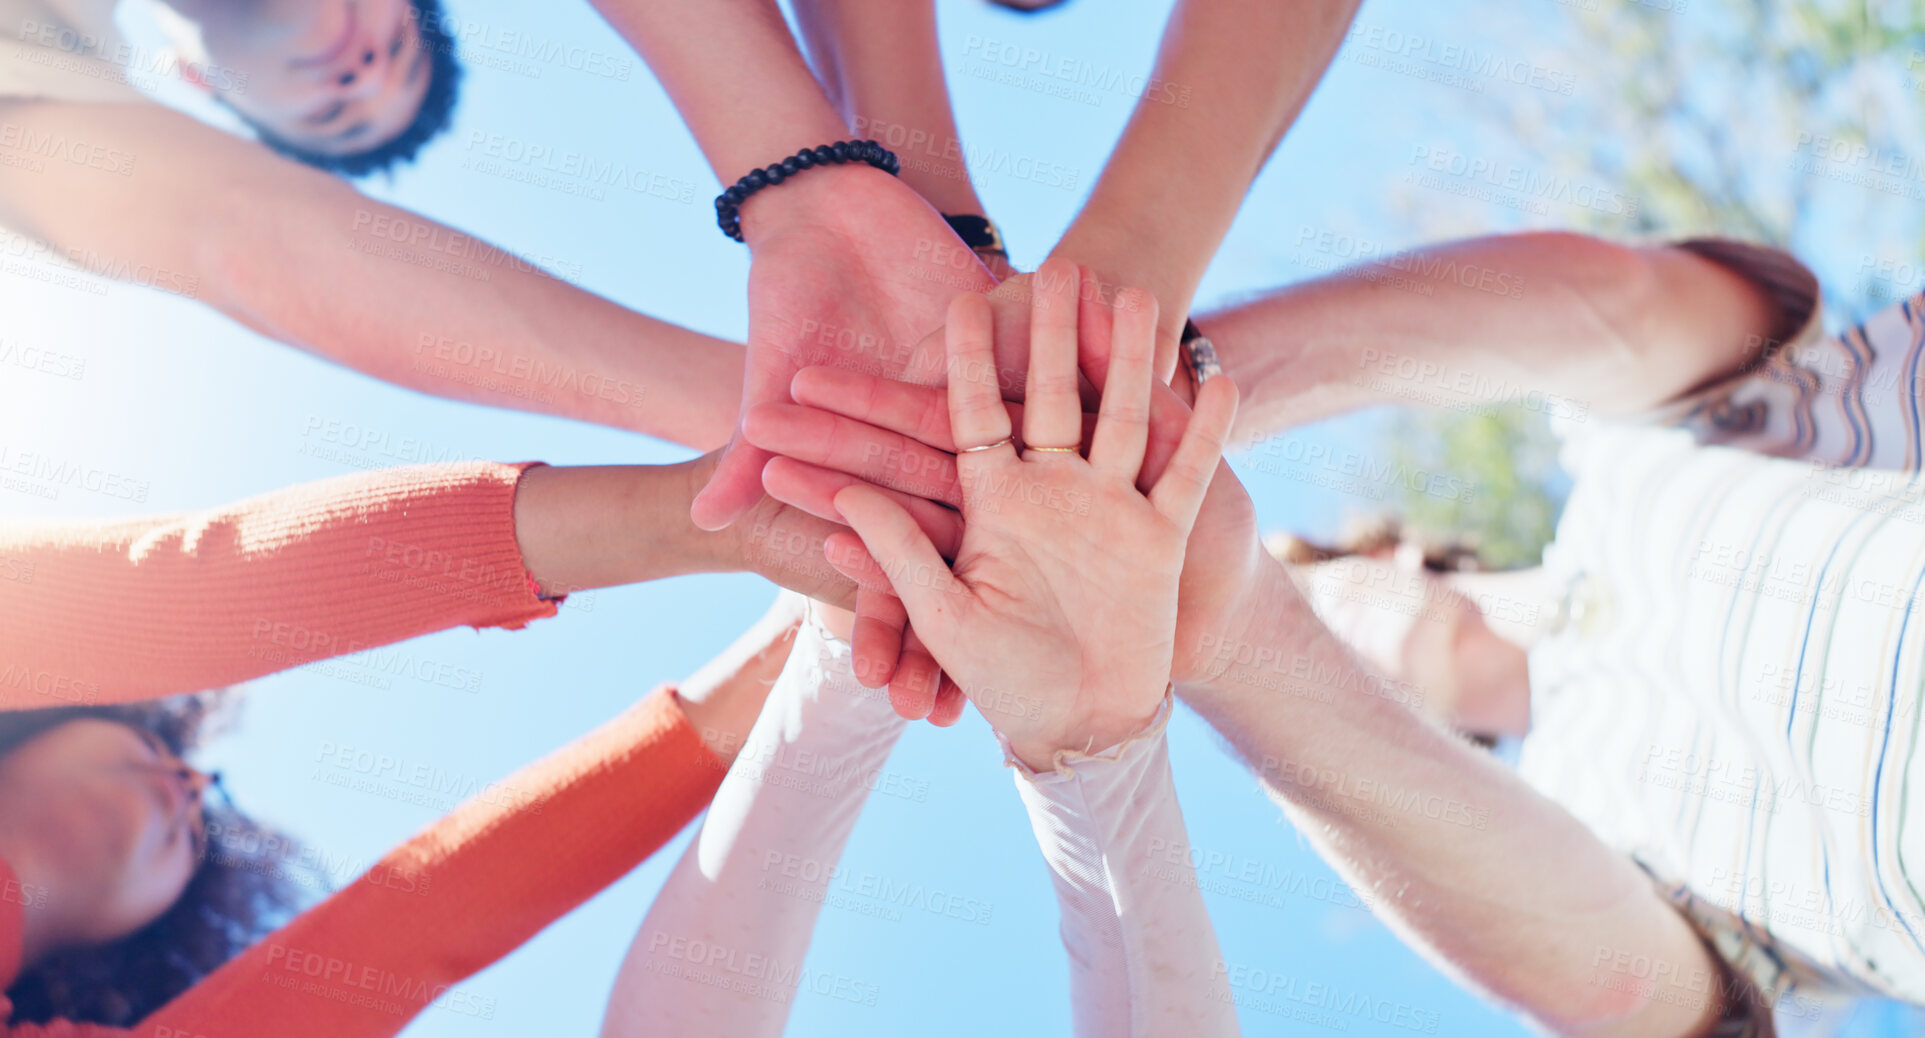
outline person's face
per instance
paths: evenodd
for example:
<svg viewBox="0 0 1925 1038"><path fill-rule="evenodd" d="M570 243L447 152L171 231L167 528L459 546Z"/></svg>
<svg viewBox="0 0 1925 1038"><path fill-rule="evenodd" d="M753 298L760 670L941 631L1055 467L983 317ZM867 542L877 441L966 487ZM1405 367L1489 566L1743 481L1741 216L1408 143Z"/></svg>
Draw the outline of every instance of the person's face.
<svg viewBox="0 0 1925 1038"><path fill-rule="evenodd" d="M47 730L0 758L0 815L14 844L27 840L47 874L58 878L63 906L86 905L85 919L69 920L65 937L71 945L107 944L136 932L163 914L178 900L198 866L205 834L200 795L206 780L144 731L112 721L80 718Z"/></svg>
<svg viewBox="0 0 1925 1038"><path fill-rule="evenodd" d="M220 95L231 107L290 144L320 154L364 152L396 136L413 121L427 90L432 57L424 49L410 0L260 0L251 3L224 4L199 19L207 69L204 86Z"/></svg>

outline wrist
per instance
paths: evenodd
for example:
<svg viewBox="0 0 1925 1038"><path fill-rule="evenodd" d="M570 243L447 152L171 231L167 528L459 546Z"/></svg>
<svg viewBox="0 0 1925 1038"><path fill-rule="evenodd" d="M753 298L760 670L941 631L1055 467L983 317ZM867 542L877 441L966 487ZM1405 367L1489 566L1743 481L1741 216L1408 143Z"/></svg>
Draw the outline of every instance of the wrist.
<svg viewBox="0 0 1925 1038"><path fill-rule="evenodd" d="M1051 252L1050 258L1062 257L1094 270L1100 279L1100 287L1109 296L1124 285L1148 289L1159 303L1159 332L1174 338L1180 334L1209 256L1198 259L1182 249L1174 234L1139 224L1136 217L1090 219L1087 209Z"/></svg>
<svg viewBox="0 0 1925 1038"><path fill-rule="evenodd" d="M1007 754L1033 772L1044 772L1056 769L1066 756L1075 757L1103 756L1153 728L1163 713L1172 686L1165 680L1158 692L1151 695L1131 694L1107 698L1117 702L1148 703L1143 709L1114 711L1076 720L1059 729L1044 733L1027 733L1017 737L1001 735Z"/></svg>
<svg viewBox="0 0 1925 1038"><path fill-rule="evenodd" d="M878 179L900 186L895 176L860 162L815 166L779 183L760 189L739 204L740 227L743 241L754 251L759 244L791 228L820 222L816 215L824 206L847 198L849 193L876 190Z"/></svg>
<svg viewBox="0 0 1925 1038"><path fill-rule="evenodd" d="M952 167L933 165L925 156L911 156L904 159L899 179L925 200L931 207L944 214L988 216L986 207L974 190L965 169L959 163Z"/></svg>
<svg viewBox="0 0 1925 1038"><path fill-rule="evenodd" d="M676 526L674 548L693 564L689 572L714 573L732 573L748 571L749 567L742 523L736 523L719 531L705 531L690 521ZM668 505L685 519L695 498L709 483L718 467L721 454L719 449L687 461L664 467L678 477L672 484L676 489L676 499Z"/></svg>
<svg viewBox="0 0 1925 1038"><path fill-rule="evenodd" d="M1191 645L1177 645L1178 658L1192 660L1192 666L1174 677L1178 691L1186 700L1240 695L1254 689L1274 688L1292 672L1293 644L1303 632L1322 629L1283 566L1261 549L1223 616L1237 618L1235 624L1221 630L1197 632Z"/></svg>

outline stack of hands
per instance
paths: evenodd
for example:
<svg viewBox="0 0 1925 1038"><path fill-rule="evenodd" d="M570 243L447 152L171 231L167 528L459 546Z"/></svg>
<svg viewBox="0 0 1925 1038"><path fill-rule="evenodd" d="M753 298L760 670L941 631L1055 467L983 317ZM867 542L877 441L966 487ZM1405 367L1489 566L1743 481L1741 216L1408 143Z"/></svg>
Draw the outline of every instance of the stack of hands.
<svg viewBox="0 0 1925 1038"><path fill-rule="evenodd" d="M763 470L768 492L796 508L851 526L827 540L828 559L860 586L854 643L857 676L872 687L893 679L891 702L901 716L949 725L972 700L1021 761L1044 769L1058 750L1100 751L1147 725L1174 679L1180 625L1178 593L1191 536L1212 485L1234 414L1236 394L1226 379L1206 382L1193 413L1158 382L1155 371L1156 303L1145 290L1125 289L1111 306L1084 299L1081 273L1071 264L1050 264L1033 282L1028 350L1003 349L1001 355L1028 353L1024 405L1004 403L994 309L982 295L961 295L950 305L944 330L946 390L829 367L801 367L791 378L792 403L761 403L746 418L747 441L772 456ZM1102 386L1098 413L1085 414L1080 382ZM1196 579L1197 599L1219 599L1208 580ZM1006 709L1008 703L1041 704L1043 709Z"/></svg>

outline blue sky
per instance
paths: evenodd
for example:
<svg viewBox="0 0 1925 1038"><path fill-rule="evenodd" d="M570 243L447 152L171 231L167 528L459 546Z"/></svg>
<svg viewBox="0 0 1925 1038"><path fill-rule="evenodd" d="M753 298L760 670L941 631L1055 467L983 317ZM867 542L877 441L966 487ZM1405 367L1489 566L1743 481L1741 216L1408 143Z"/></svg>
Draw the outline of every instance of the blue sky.
<svg viewBox="0 0 1925 1038"><path fill-rule="evenodd" d="M396 460L375 451L342 451L315 431L335 421L427 443L436 456L580 463L671 462L688 452L627 433L428 398L378 383L261 338L192 303L120 284L77 290L0 277L0 339L55 347L86 361L81 379L15 374L0 380L0 442L128 476L148 487L142 505L63 487L55 500L0 489L0 512L95 516L195 508ZM607 719L657 684L689 674L763 611L773 592L757 578L711 575L576 596L560 617L518 632L460 630L414 641L400 651L476 675L478 688L452 689L392 673L380 653L255 681L241 729L208 751L243 807L298 832L333 862L366 863L454 806L389 784L370 792L333 784L330 752L345 746L425 764L470 784L492 781ZM633 308L724 336L742 336L747 253L714 230L711 176L654 79L586 5L451 0L450 15L496 41L510 31L580 49L602 73L473 44L465 96L453 130L409 170L369 192L539 258L583 286ZM1605 91L1556 48L1569 40L1562 4L1475 4L1467 0L1368 0L1354 38L1254 189L1202 288L1204 306L1318 273L1363 239L1391 249L1416 243L1416 226L1558 226L1570 213L1525 211L1408 185L1422 148L1530 156L1529 141L1490 141L1459 115L1478 104L1539 104L1561 91ZM1047 877L993 740L975 713L954 730L911 729L890 766L930 784L926 804L875 797L850 843L844 866L897 884L917 882L992 906L983 925L907 909L898 920L832 907L823 911L809 965L875 986L873 1008L800 993L792 1035L979 1035L1015 1025L1037 1035L1069 1032L1066 974ZM1359 908L1192 714L1172 725L1172 752L1193 845L1212 862L1209 899L1226 960L1434 1016L1437 1035L1490 1036L1525 1032L1433 971ZM994 80L986 41L1004 40L1129 74L1147 71L1169 3L1158 0L1076 0L1050 16L1019 19L974 0L941 0L942 50L982 194L1023 266L1034 264L1070 221L1129 111L1127 95L1096 90L1067 97ZM495 1005L490 1021L431 1008L409 1036L592 1034L618 961L687 836L465 988ZM553 190L505 178L479 161L495 138L623 162L695 187L692 202L612 188ZM1347 511L1374 511L1373 501L1250 467L1243 466L1267 528L1330 533ZM1427 46L1413 61L1401 35L1493 49L1544 72L1535 85L1463 80ZM1284 1015L1246 1007L1241 1022L1249 1035L1320 1033ZM1297 434L1326 445L1376 429L1369 417ZM1079 172L1075 192L1014 173L1040 162ZM1364 1016L1344 1021L1347 1034L1405 1034ZM152 38L139 10L122 15L136 38Z"/></svg>

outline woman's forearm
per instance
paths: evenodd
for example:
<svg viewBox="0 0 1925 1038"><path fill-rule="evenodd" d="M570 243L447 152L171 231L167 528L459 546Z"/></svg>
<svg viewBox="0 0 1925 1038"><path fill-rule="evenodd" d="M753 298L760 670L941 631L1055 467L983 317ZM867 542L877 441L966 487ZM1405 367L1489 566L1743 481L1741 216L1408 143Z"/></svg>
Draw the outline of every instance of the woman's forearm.
<svg viewBox="0 0 1925 1038"><path fill-rule="evenodd" d="M1213 679L1178 691L1238 749L1268 792L1327 861L1356 889L1397 892L1374 905L1390 926L1452 974L1560 1033L1651 1037L1693 1035L1721 1009L1715 990L1698 1000L1659 1000L1599 968L1622 953L1650 956L1708 978L1720 975L1697 936L1629 858L1612 850L1562 809L1528 788L1515 774L1402 705L1320 626L1279 567L1261 583L1243 629L1210 635L1218 665Z"/></svg>
<svg viewBox="0 0 1925 1038"><path fill-rule="evenodd" d="M572 592L723 569L727 535L698 530L687 518L691 476L697 462L658 466L534 467L523 475L515 503L515 532L530 575L546 595L557 596Z"/></svg>
<svg viewBox="0 0 1925 1038"><path fill-rule="evenodd" d="M701 572L755 572L793 589L840 601L853 600L853 586L828 566L817 547L832 525L768 502L752 521L718 534L697 530L688 520L688 504L715 462L711 455L678 465L558 468L467 462L381 470L308 483L194 513L111 520L12 521L0 527L0 709L121 702L205 690L459 626L517 627L557 612L553 599L569 592Z"/></svg>
<svg viewBox="0 0 1925 1038"><path fill-rule="evenodd" d="M1081 214L1052 253L1092 267L1113 284L1149 287L1159 303L1162 328L1172 344L1188 313L1193 295L1256 175L1307 101L1340 44L1360 0L1277 3L1272 0L1183 0L1170 17L1156 62L1132 117Z"/></svg>
<svg viewBox="0 0 1925 1038"><path fill-rule="evenodd" d="M899 177L941 213L986 215L970 179L943 71L933 0L797 0L796 11L819 78L857 137L875 139L896 152L901 163Z"/></svg>
<svg viewBox="0 0 1925 1038"><path fill-rule="evenodd" d="M835 525L765 499L748 518L722 531L703 531L689 520L689 504L714 470L718 457L712 453L680 464L655 466L535 467L523 476L515 504L515 534L530 577L549 596L697 573L753 572L784 588L837 605L853 602L854 585L830 566L818 546Z"/></svg>

